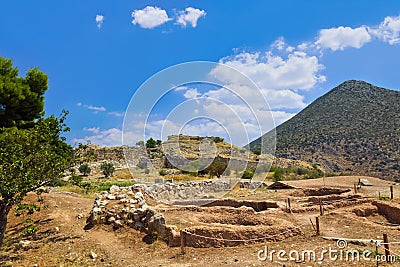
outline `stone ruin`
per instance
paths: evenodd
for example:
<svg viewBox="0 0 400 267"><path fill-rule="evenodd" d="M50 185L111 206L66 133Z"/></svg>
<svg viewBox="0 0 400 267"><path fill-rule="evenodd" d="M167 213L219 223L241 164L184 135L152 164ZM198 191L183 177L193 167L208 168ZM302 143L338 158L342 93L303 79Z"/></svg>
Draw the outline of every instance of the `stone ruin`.
<svg viewBox="0 0 400 267"><path fill-rule="evenodd" d="M124 187L112 186L108 192L104 191L96 197L93 207L87 220L87 229L98 225L105 224L112 225L115 230L123 226L127 226L157 237L165 241L169 244L175 243L179 241L179 235L176 231L176 227L166 225L164 216L148 205L147 204L144 195L143 185L134 185L136 186Z"/></svg>

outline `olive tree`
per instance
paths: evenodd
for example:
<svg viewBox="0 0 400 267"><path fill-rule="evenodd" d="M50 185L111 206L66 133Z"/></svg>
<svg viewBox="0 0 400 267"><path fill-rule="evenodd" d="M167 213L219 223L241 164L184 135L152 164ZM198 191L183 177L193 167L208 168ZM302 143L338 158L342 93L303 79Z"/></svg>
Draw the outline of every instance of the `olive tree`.
<svg viewBox="0 0 400 267"><path fill-rule="evenodd" d="M7 223L7 216L13 206L20 203L29 192L35 191L41 187L52 183L64 175L64 171L70 167L72 162L72 147L66 143L62 134L69 130L65 123L67 112L63 110L63 115L59 118L52 116L44 118L44 94L48 87L47 82L47 76L36 67L28 70L25 77L18 77L18 69L13 67L11 60L0 57L0 247L3 241Z"/></svg>
<svg viewBox="0 0 400 267"><path fill-rule="evenodd" d="M12 206L21 202L28 192L35 191L41 187L49 184L62 177L65 170L70 167L72 159L71 160L72 148L65 141L61 135L66 129L64 123L65 115L59 119L53 116L39 120L34 127L27 129L8 128L3 130L0 134L0 236L0 246L2 243L6 228L7 220L7 216Z"/></svg>
<svg viewBox="0 0 400 267"><path fill-rule="evenodd" d="M84 176L88 176L86 175L90 174L91 170L90 166L86 163L83 164L79 166L81 167L78 168L79 172L83 174Z"/></svg>
<svg viewBox="0 0 400 267"><path fill-rule="evenodd" d="M104 162L100 167L100 168L103 172L103 173L105 176L105 178L108 178L112 176L115 170L115 169L112 163L108 163Z"/></svg>

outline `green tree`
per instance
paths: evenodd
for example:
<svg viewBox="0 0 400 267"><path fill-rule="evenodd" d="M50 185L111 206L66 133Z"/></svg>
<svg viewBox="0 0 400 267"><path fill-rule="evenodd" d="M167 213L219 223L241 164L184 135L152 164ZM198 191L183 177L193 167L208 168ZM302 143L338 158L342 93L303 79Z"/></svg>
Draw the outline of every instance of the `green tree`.
<svg viewBox="0 0 400 267"><path fill-rule="evenodd" d="M281 168L277 168L274 173L273 177L273 181L276 182L281 181L283 180L283 176Z"/></svg>
<svg viewBox="0 0 400 267"><path fill-rule="evenodd" d="M210 177L216 176L218 177L222 175L226 169L228 165L224 162L219 162L213 161L204 171L210 175Z"/></svg>
<svg viewBox="0 0 400 267"><path fill-rule="evenodd" d="M136 146L143 147L145 146L145 144L143 140L136 142Z"/></svg>
<svg viewBox="0 0 400 267"><path fill-rule="evenodd" d="M65 138L60 135L68 129L64 123L66 112L59 120L53 116L37 120L30 129L19 129L15 127L9 128L2 128L0 131L0 246L3 240L7 222L7 216L12 206L21 202L28 192L34 191L43 186L53 183L63 176L65 170L71 166L72 158L72 147L65 143Z"/></svg>
<svg viewBox="0 0 400 267"><path fill-rule="evenodd" d="M149 138L146 142L146 148L155 148L157 145L157 141L152 138Z"/></svg>
<svg viewBox="0 0 400 267"><path fill-rule="evenodd" d="M63 110L63 115L59 118L52 116L44 119L44 94L48 87L48 76L35 67L28 70L25 77L18 77L18 69L14 68L11 59L0 58L0 247L3 241L7 223L7 216L13 205L21 204L21 202L28 192L37 191L40 187L54 183L64 175L64 171L70 167L72 162L72 147L67 144L62 134L69 130L65 123L67 112Z"/></svg>
<svg viewBox="0 0 400 267"><path fill-rule="evenodd" d="M78 168L79 172L83 174L84 176L88 176L86 175L90 174L91 170L90 166L86 163L83 164L79 166L81 167Z"/></svg>
<svg viewBox="0 0 400 267"><path fill-rule="evenodd" d="M246 170L243 172L242 179L252 179L253 175L254 177L254 172L250 170Z"/></svg>
<svg viewBox="0 0 400 267"><path fill-rule="evenodd" d="M113 174L115 170L115 169L112 163L108 163L104 162L100 167L100 168L103 172L103 173L105 176L107 178L113 175Z"/></svg>
<svg viewBox="0 0 400 267"><path fill-rule="evenodd" d="M0 127L11 127L16 126L19 128L23 128L31 127L35 120L41 118L44 114L44 94L48 88L48 80L47 75L40 71L37 67L29 69L26 74L26 77L18 77L18 69L13 67L12 60L0 57Z"/></svg>

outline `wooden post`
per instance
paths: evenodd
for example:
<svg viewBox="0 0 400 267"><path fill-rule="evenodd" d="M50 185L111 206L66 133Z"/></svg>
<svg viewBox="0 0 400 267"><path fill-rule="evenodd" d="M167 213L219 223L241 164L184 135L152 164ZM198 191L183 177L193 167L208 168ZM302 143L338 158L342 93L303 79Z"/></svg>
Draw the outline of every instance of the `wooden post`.
<svg viewBox="0 0 400 267"><path fill-rule="evenodd" d="M354 194L357 194L357 185L358 184L354 183Z"/></svg>
<svg viewBox="0 0 400 267"><path fill-rule="evenodd" d="M290 198L287 199L288 207L288 212L291 212L291 209Z"/></svg>
<svg viewBox="0 0 400 267"><path fill-rule="evenodd" d="M320 209L320 215L322 216L324 213L322 202L320 197L319 201Z"/></svg>
<svg viewBox="0 0 400 267"><path fill-rule="evenodd" d="M314 230L315 232L316 230L316 229L313 223L311 218L309 218L309 219Z"/></svg>
<svg viewBox="0 0 400 267"><path fill-rule="evenodd" d="M319 217L316 217L316 235L319 236L320 234L320 228L319 221Z"/></svg>
<svg viewBox="0 0 400 267"><path fill-rule="evenodd" d="M390 186L390 199L393 200L393 186Z"/></svg>
<svg viewBox="0 0 400 267"><path fill-rule="evenodd" d="M383 234L383 239L385 251L386 261L389 262L390 262L390 256L388 237L386 233Z"/></svg>
<svg viewBox="0 0 400 267"><path fill-rule="evenodd" d="M180 239L181 253L184 254L185 254L186 239L186 235L184 231L182 229L180 232Z"/></svg>

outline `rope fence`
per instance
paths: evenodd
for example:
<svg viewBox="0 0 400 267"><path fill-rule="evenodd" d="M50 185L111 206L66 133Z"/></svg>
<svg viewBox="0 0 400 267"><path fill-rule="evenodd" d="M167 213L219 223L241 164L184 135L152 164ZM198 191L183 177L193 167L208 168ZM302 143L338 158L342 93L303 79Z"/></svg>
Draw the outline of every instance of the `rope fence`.
<svg viewBox="0 0 400 267"><path fill-rule="evenodd" d="M227 242L240 242L244 243L261 241L271 239L280 236L285 235L288 233L293 232L299 229L302 230L302 228L309 224L308 222L300 224L289 229L275 234L261 237L246 239L233 239L201 235L196 233L193 233L185 229L181 230L181 245L182 253L185 253L186 240L186 236L192 236L201 239L218 241ZM400 245L400 241L388 242L386 233L384 235L384 242L375 242L376 249L380 247L384 248L386 259L388 262L395 257L400 260L400 254L389 249L389 245ZM290 204L290 198L287 198L286 204L287 206L287 213L291 214L293 218L292 219L298 222L309 219L313 228L316 232L317 237L320 231L319 222L319 216L314 219L316 224L315 227L310 217L305 218L304 216L301 218L293 213ZM320 200L319 204L321 208L320 215L323 216L323 206L346 201L356 201L366 199L371 197L366 197L353 195L349 195L349 196L339 199L327 201L327 200L324 201ZM387 223L383 222L377 222L372 220L368 220L372 222L377 223L384 225L395 226L400 226L400 224ZM341 209L339 207L334 207L333 210ZM389 257L393 254L392 258Z"/></svg>
<svg viewBox="0 0 400 267"><path fill-rule="evenodd" d="M302 227L298 226L294 226L293 229L289 229L285 231L281 232L277 234L266 236L258 238L248 239L229 239L213 237L199 235L194 233L189 232L186 230L182 230L181 232L186 234L189 235L195 236L200 238L214 240L218 241L231 242L251 242L264 240L273 238L278 236L283 235L289 232L293 232L295 229L299 229ZM306 224L302 225L303 226Z"/></svg>

